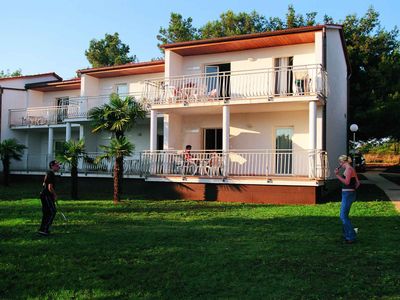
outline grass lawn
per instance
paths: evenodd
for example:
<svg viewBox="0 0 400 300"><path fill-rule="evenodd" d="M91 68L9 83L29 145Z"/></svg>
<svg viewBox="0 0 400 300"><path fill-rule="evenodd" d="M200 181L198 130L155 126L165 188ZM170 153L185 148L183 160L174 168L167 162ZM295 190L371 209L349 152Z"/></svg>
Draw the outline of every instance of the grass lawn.
<svg viewBox="0 0 400 300"><path fill-rule="evenodd" d="M387 201L383 194L372 185L362 185L359 200L352 207L351 218L355 226L359 228L359 241L352 245L342 244L340 239L341 225L338 216L340 202L330 202L313 206L283 206L236 204L171 200L160 201L140 200L127 200L117 206L106 200L60 200L60 206L70 221L66 222L57 215L51 236L44 238L35 235L41 215L39 201L28 196L34 194L30 187L15 185L7 190L0 187L0 253L0 299L59 299L194 298L252 298L363 299L379 297L400 299L400 234L400 215L396 213L392 203Z"/></svg>

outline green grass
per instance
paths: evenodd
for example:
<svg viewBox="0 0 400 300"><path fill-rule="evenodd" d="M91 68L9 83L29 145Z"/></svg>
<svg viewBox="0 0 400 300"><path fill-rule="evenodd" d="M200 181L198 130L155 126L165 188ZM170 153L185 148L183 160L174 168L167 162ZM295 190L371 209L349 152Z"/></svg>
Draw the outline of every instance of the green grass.
<svg viewBox="0 0 400 300"><path fill-rule="evenodd" d="M352 207L351 218L355 226L360 228L358 244L344 245L340 240L341 226L338 217L340 202L333 202L312 206L289 206L251 205L171 200L160 201L128 200L115 207L110 201L98 200L60 201L60 206L69 219L66 223L58 214L56 218L52 235L44 239L35 235L41 214L39 200L26 197L35 191L35 186L22 187L17 185L9 189L0 188L0 217L0 299L89 299L166 298L175 299L214 298L258 299L273 298L342 299L400 298L399 235L400 219L393 206L374 188L365 184L359 194L370 197L369 201L358 200Z"/></svg>

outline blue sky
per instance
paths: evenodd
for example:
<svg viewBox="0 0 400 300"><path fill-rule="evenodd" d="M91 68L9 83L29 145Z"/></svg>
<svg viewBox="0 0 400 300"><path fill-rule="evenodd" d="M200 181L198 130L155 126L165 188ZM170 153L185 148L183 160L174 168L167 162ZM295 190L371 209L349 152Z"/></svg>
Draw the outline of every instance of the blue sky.
<svg viewBox="0 0 400 300"><path fill-rule="evenodd" d="M0 31L1 35L0 50L0 70L11 70L22 69L23 75L51 72L56 72L65 79L74 77L76 70L90 66L84 54L89 45L89 41L94 38L98 39L103 38L105 33L111 33L118 32L122 41L130 46L132 54L136 54L140 61L146 61L161 55L158 49L156 36L161 26L167 27L171 11L183 14L183 18L192 17L194 26L199 27L208 21L217 19L222 12L231 9L236 12L255 10L266 17L284 17L289 4L293 4L297 13L303 14L313 11L318 13L317 20L322 20L324 14L330 15L336 20L343 20L346 15L355 13L359 16L363 16L371 4L380 14L381 24L387 29L393 29L399 22L400 1L396 0L336 0L332 1L316 0L271 1L267 0L203 0L199 1L177 0L147 0L143 1L127 0L14 0L1 2Z"/></svg>

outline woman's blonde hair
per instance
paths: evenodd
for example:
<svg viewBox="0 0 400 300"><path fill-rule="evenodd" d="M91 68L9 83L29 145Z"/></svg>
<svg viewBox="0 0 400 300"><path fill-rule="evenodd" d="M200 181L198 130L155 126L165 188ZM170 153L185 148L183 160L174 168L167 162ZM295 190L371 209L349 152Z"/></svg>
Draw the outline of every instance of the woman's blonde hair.
<svg viewBox="0 0 400 300"><path fill-rule="evenodd" d="M338 159L340 162L346 162L351 163L352 161L351 157L346 155L340 155Z"/></svg>

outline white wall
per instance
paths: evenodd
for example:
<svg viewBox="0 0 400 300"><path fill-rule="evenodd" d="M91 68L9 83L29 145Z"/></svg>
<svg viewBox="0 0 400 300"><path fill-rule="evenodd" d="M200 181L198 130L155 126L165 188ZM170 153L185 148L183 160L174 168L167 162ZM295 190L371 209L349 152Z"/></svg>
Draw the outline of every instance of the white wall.
<svg viewBox="0 0 400 300"><path fill-rule="evenodd" d="M99 81L98 79L87 74L82 74L81 79L81 96L96 96L100 94L98 94L99 86Z"/></svg>
<svg viewBox="0 0 400 300"><path fill-rule="evenodd" d="M170 69L174 69L176 74L178 70L182 72L174 75L186 75L203 73L205 65L227 63L231 62L231 71L252 70L266 68L270 68L274 66L274 58L293 56L294 58L294 65L315 64L316 61L314 52L315 52L314 44L310 43L304 44L287 46L248 50L213 54L189 56L182 57L176 54L175 56L171 55L169 63L166 59L166 70L168 65Z"/></svg>
<svg viewBox="0 0 400 300"><path fill-rule="evenodd" d="M53 92L47 92L43 93L43 103L39 106L53 106L57 105L56 98L65 97L79 97L80 95L80 90L78 89L76 90L69 90Z"/></svg>
<svg viewBox="0 0 400 300"><path fill-rule="evenodd" d="M308 111L274 112L231 114L230 139L230 149L271 149L275 148L275 130L279 127L292 127L294 131L293 140L293 149L308 149ZM191 144L194 150L203 149L203 129L208 128L222 128L222 115L205 115L175 116L172 120L181 120L178 128L169 127L170 133L175 139L171 144L170 149L184 149L184 145Z"/></svg>
<svg viewBox="0 0 400 300"><path fill-rule="evenodd" d="M347 128L347 68L340 37L338 29L327 29L326 35L327 37L327 66L329 90L329 95L327 101L327 148L330 166L331 166L331 176L333 173L333 169L337 163L337 157L342 154L346 153Z"/></svg>
<svg viewBox="0 0 400 300"><path fill-rule="evenodd" d="M169 50L165 50L165 77L167 77L178 76L182 74L186 74L182 66L184 58L178 54L173 52ZM195 72L198 73L200 72Z"/></svg>

